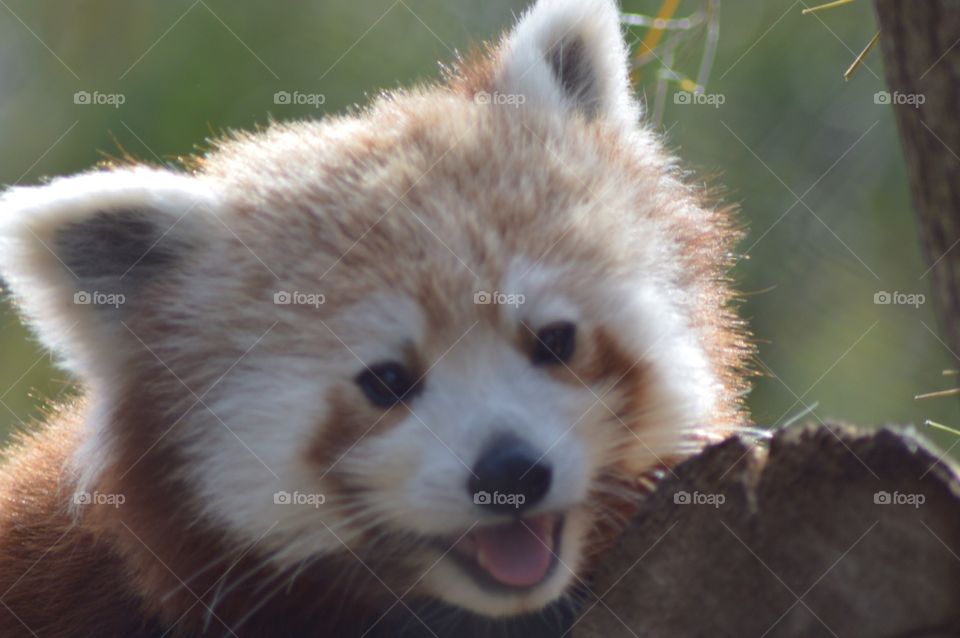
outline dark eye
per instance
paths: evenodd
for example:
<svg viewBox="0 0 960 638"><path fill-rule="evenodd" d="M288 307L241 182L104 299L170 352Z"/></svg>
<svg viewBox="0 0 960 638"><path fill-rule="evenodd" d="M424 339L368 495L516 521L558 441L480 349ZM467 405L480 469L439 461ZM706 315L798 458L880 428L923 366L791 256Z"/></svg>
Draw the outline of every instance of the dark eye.
<svg viewBox="0 0 960 638"><path fill-rule="evenodd" d="M575 349L576 326L570 322L563 321L550 324L540 329L536 335L536 340L531 357L534 364L547 365L563 363L571 358Z"/></svg>
<svg viewBox="0 0 960 638"><path fill-rule="evenodd" d="M414 391L416 380L407 368L403 364L396 362L383 362L369 367L355 378L356 382L370 401L374 404L381 407L391 407Z"/></svg>

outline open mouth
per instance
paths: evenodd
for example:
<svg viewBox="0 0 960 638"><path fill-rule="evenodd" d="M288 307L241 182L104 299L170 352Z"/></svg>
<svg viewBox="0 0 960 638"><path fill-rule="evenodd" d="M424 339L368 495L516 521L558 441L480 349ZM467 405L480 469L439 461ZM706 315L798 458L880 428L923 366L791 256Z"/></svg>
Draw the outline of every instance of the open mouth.
<svg viewBox="0 0 960 638"><path fill-rule="evenodd" d="M533 588L547 579L558 561L559 548L564 518L561 514L541 514L500 524L477 526L462 538L454 547L450 553L464 570L471 575L478 584L489 589L504 589L523 590Z"/></svg>

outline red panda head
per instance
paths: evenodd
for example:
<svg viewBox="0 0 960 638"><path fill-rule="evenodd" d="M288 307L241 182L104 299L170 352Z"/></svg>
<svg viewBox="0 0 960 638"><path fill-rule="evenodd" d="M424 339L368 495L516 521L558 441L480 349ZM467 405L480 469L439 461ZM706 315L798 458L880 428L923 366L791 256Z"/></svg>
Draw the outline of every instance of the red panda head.
<svg viewBox="0 0 960 638"><path fill-rule="evenodd" d="M460 68L446 85L388 94L357 115L286 125L223 142L188 174L143 167L94 172L8 192L0 202L1 272L41 338L86 385L90 402L83 442L72 460L80 491L106 484L138 493L142 521L152 507L191 530L213 531L231 549L249 547L277 570L296 569L330 557L342 558L395 592L441 600L492 617L538 610L568 592L637 495L637 477L692 450L738 418L736 370L744 349L725 305L729 296L723 277L733 236L724 214L709 207L682 179L652 133L638 125L616 7L608 0L541 0L488 56ZM147 536L136 518L123 524Z"/></svg>

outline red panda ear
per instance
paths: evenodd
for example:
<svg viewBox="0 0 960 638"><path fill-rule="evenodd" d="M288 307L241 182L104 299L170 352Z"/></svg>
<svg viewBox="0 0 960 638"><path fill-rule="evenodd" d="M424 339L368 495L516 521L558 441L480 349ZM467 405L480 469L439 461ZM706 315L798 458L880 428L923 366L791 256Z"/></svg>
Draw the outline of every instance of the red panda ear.
<svg viewBox="0 0 960 638"><path fill-rule="evenodd" d="M148 300L152 285L169 277L216 227L211 214L216 198L196 179L160 170L138 168L97 172L56 179L46 186L12 188L0 197L0 274L41 341L61 356L69 369L84 376L96 376L106 355L117 350L128 337L121 323Z"/></svg>
<svg viewBox="0 0 960 638"><path fill-rule="evenodd" d="M604 117L618 124L635 125L639 117L639 109L633 97L629 81L627 48L620 28L619 10L614 0L540 0L525 13L502 44L499 53L499 66L494 79L494 90L507 96L522 96L525 104L566 112L577 111L589 117Z"/></svg>

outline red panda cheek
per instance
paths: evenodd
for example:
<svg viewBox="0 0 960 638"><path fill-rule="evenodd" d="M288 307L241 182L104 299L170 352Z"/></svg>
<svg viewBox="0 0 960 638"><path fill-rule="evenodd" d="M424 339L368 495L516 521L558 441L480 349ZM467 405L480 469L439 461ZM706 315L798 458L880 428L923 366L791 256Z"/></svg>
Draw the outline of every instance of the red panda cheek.
<svg viewBox="0 0 960 638"><path fill-rule="evenodd" d="M333 388L328 394L326 402L328 408L326 418L317 423L314 436L306 451L307 460L316 470L318 476L329 473L331 478L335 478L338 462L360 439L382 435L395 427L409 415L409 409L401 403L385 410L371 405L353 388Z"/></svg>
<svg viewBox="0 0 960 638"><path fill-rule="evenodd" d="M617 382L617 386L626 385L636 385L642 377L645 367L645 362L632 356L620 344L613 333L607 328L599 327L593 330L590 336L590 361L584 372L584 380L594 384L601 384L605 381Z"/></svg>
<svg viewBox="0 0 960 638"><path fill-rule="evenodd" d="M589 361L580 373L582 381L593 388L605 388L604 393L600 395L604 404L617 416L609 415L619 428L626 427L635 432L642 430L644 408L650 397L650 371L648 362L635 357L624 348L610 331L604 328L596 328L591 334Z"/></svg>

